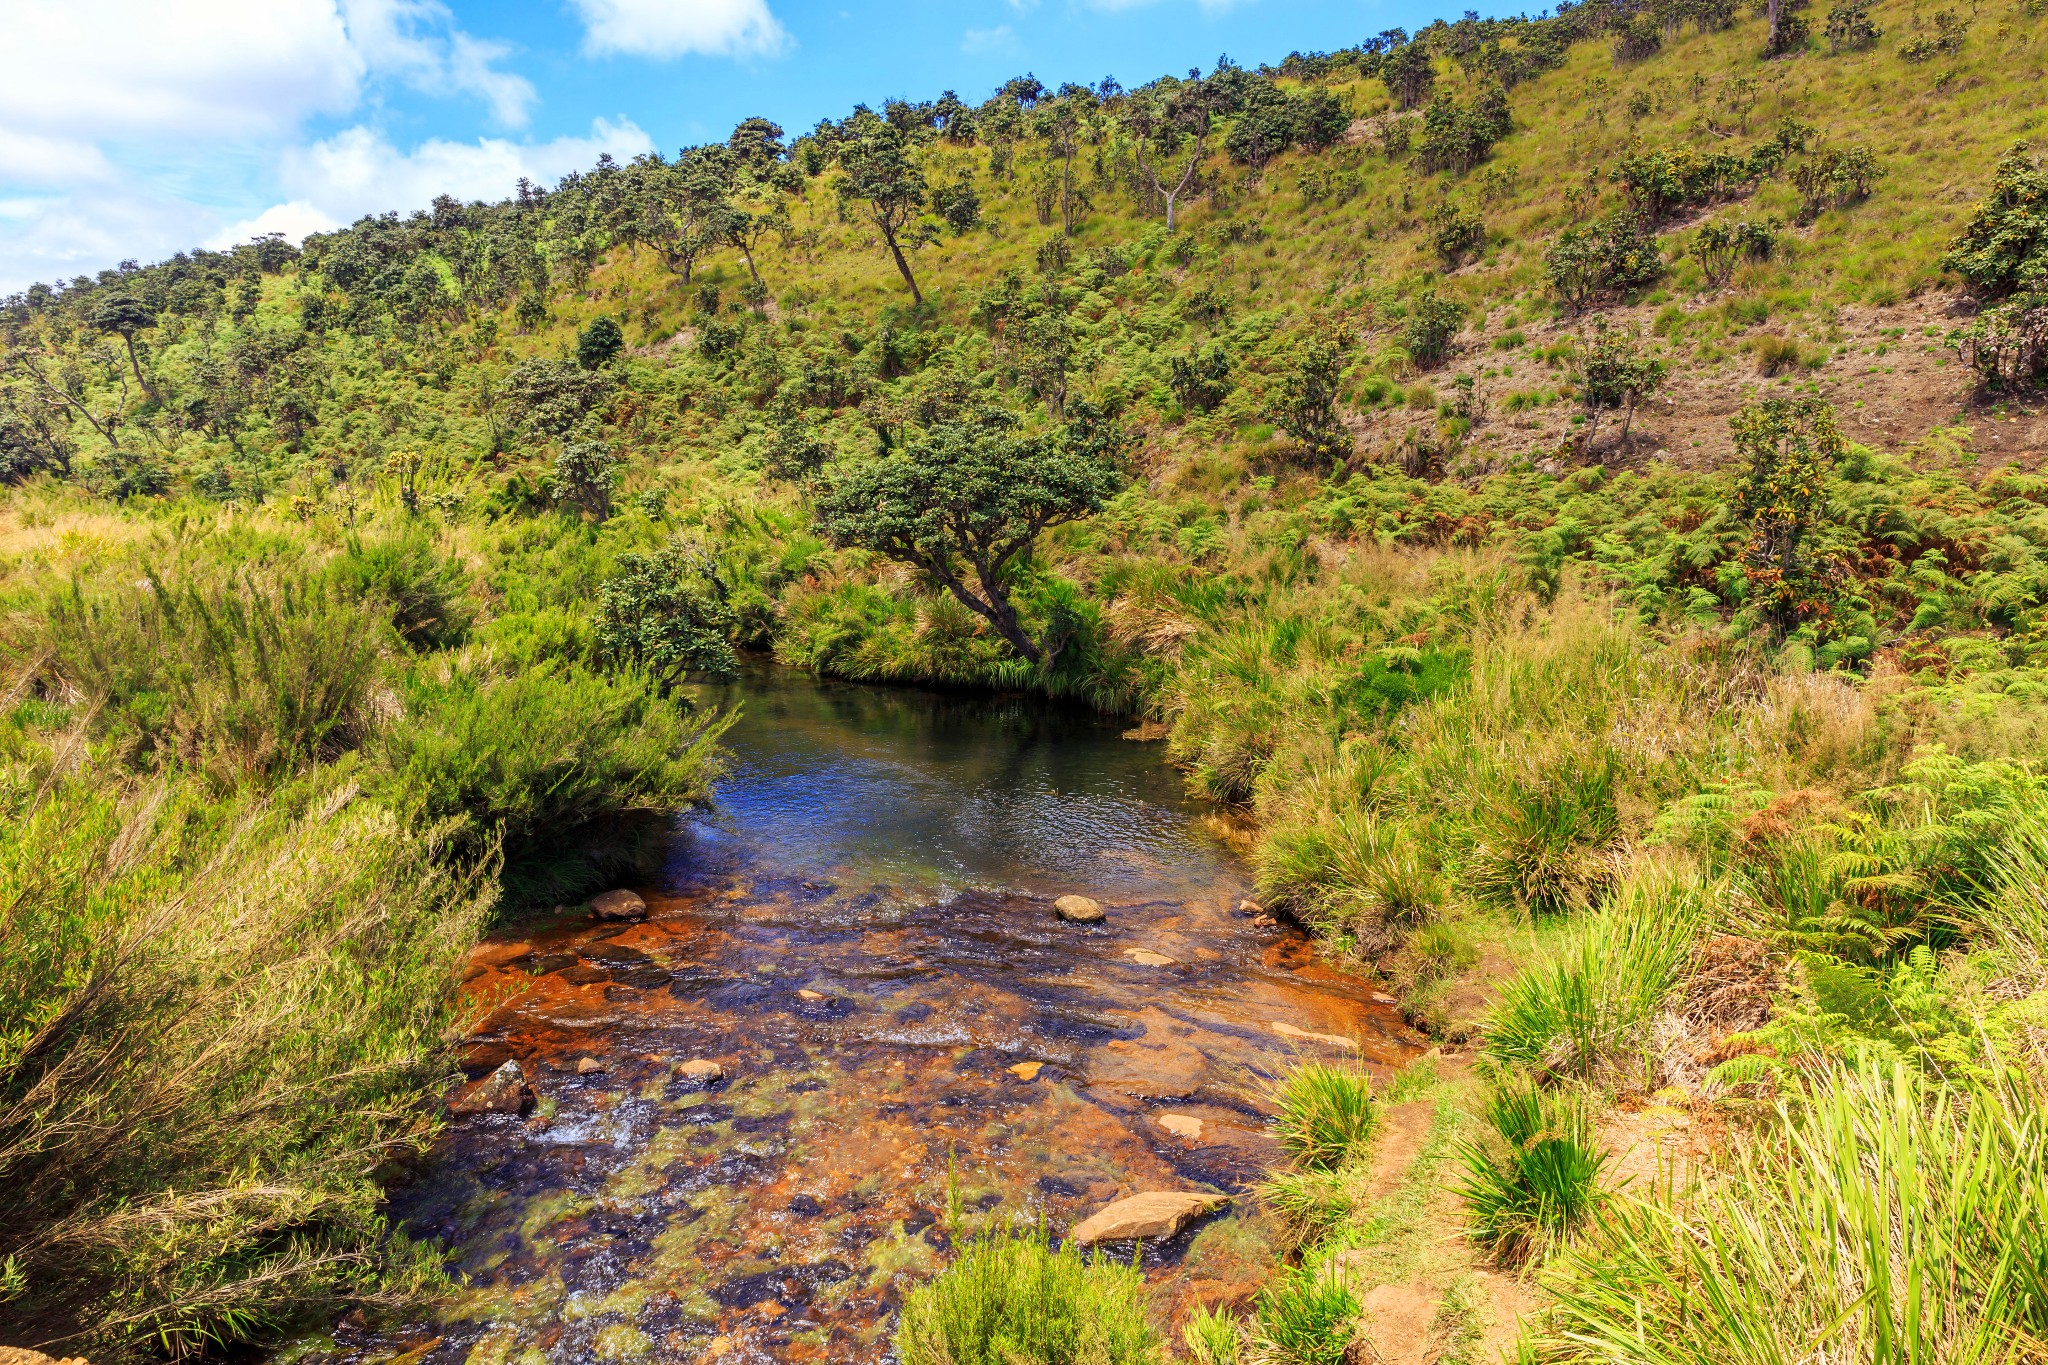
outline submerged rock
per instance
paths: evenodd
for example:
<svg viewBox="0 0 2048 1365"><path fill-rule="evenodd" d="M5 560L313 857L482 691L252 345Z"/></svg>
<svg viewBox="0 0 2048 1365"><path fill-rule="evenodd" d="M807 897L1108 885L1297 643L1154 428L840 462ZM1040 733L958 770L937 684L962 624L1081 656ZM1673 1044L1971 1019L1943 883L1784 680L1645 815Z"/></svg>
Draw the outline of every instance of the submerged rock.
<svg viewBox="0 0 2048 1365"><path fill-rule="evenodd" d="M1295 1041L1313 1042L1353 1050L1359 1046L1355 1040L1334 1035L1308 1031L1283 1021L1271 1021L1271 1027L1276 1034Z"/></svg>
<svg viewBox="0 0 2048 1365"><path fill-rule="evenodd" d="M1009 1066L1006 1070L1021 1080L1028 1082L1035 1081L1043 1067L1043 1063L1038 1061L1026 1061Z"/></svg>
<svg viewBox="0 0 2048 1365"><path fill-rule="evenodd" d="M1104 921L1106 915L1101 905L1091 898L1078 895L1066 895L1058 898L1054 903L1054 910L1057 917L1062 920L1075 923L1099 923Z"/></svg>
<svg viewBox="0 0 2048 1365"><path fill-rule="evenodd" d="M1070 1235L1073 1241L1083 1246L1098 1242L1141 1238L1154 1240L1174 1236L1196 1218L1226 1206L1230 1201L1227 1195L1193 1191L1157 1191L1138 1194L1114 1201L1074 1227Z"/></svg>
<svg viewBox="0 0 2048 1365"><path fill-rule="evenodd" d="M1170 1112L1157 1115L1156 1122L1169 1133L1193 1141L1198 1141L1202 1135L1204 1124L1201 1118L1187 1114Z"/></svg>
<svg viewBox="0 0 2048 1365"><path fill-rule="evenodd" d="M607 1070L606 1065L598 1059L590 1056L583 1056L576 1062L575 1070L578 1075L588 1075L602 1073Z"/></svg>
<svg viewBox="0 0 2048 1365"><path fill-rule="evenodd" d="M449 1104L450 1111L457 1115L471 1115L492 1113L522 1115L531 1111L536 1101L534 1093L517 1061L507 1060L488 1076L463 1090Z"/></svg>
<svg viewBox="0 0 2048 1365"><path fill-rule="evenodd" d="M1135 947L1131 947L1124 950L1126 956L1135 964L1155 967L1175 964L1176 960L1170 957L1151 950Z"/></svg>
<svg viewBox="0 0 2048 1365"><path fill-rule="evenodd" d="M645 919L649 908L639 895L629 890L615 889L596 896L589 903L592 914L599 920L618 921L631 921Z"/></svg>

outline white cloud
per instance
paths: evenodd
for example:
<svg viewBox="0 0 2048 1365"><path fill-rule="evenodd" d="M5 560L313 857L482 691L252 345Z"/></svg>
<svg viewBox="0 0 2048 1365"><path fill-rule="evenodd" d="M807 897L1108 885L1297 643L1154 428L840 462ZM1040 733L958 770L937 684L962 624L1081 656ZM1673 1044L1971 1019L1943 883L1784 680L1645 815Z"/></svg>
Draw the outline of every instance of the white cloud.
<svg viewBox="0 0 2048 1365"><path fill-rule="evenodd" d="M665 58L694 53L713 55L777 55L792 42L764 0L571 0L586 25L585 51L591 55L620 54Z"/></svg>
<svg viewBox="0 0 2048 1365"><path fill-rule="evenodd" d="M438 0L340 0L350 39L371 71L392 75L428 93L451 90L483 99L500 125L524 127L537 94L529 80L492 65L511 53L507 44L477 38L455 27L452 13Z"/></svg>
<svg viewBox="0 0 2048 1365"><path fill-rule="evenodd" d="M498 200L511 195L521 177L548 184L571 170L587 169L604 152L621 161L653 149L652 139L632 121L597 119L588 137L564 137L533 144L488 137L469 144L433 138L407 153L368 127L359 126L285 155L279 176L290 199L243 225L252 230L233 240L245 240L256 232L282 230L291 235L351 221L366 213L423 209L438 195L447 194L461 200Z"/></svg>
<svg viewBox="0 0 2048 1365"><path fill-rule="evenodd" d="M343 224L305 200L296 200L272 206L252 218L236 223L213 234L204 244L211 250L225 250L260 236L276 232L295 244L311 233L333 230Z"/></svg>
<svg viewBox="0 0 2048 1365"><path fill-rule="evenodd" d="M1019 46L1014 33L1009 25L1005 24L984 29L972 28L965 30L961 45L962 51L969 54L978 55L1016 51Z"/></svg>

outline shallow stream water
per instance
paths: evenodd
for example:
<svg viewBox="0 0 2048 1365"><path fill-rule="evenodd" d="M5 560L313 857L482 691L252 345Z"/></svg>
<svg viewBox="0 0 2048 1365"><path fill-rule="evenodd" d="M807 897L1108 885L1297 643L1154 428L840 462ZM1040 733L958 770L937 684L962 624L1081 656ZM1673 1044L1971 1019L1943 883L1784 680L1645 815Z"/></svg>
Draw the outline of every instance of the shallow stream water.
<svg viewBox="0 0 2048 1365"><path fill-rule="evenodd" d="M1357 1052L1376 1070L1404 1060L1416 1046L1390 1005L1361 982L1318 965L1300 934L1238 912L1249 883L1157 752L1097 717L1032 701L870 688L762 669L705 701L744 704L715 809L683 820L643 924L601 924L579 917L522 926L478 949L466 989L490 1007L469 1043L469 1075L518 1059L540 1099L533 1115L461 1118L394 1198L393 1213L413 1235L446 1244L466 1287L432 1316L375 1331L352 1319L302 1359L536 1364L589 1360L882 1362L902 1293L943 1264L954 1237L994 1219L1042 1220L1055 1235L1111 1199L1144 1190L1203 1188L1241 1195L1274 1157L1263 1090L1292 1057ZM1196 1302L1242 1297L1271 1258L1270 1228L1247 1196L1171 1241L1142 1248L1162 1326ZM1068 892L1100 900L1108 920L1086 928L1057 920L1051 899ZM726 1078L707 1087L678 1069L693 1058L719 1062Z"/></svg>

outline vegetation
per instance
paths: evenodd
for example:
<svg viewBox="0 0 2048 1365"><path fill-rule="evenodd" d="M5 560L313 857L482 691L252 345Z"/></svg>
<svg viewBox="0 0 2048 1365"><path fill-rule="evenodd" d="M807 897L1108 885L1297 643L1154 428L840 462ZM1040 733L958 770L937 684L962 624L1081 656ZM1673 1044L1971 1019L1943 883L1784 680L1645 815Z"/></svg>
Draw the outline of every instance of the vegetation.
<svg viewBox="0 0 2048 1365"><path fill-rule="evenodd" d="M9 885L0 950L0 1170L26 1212L0 1232L5 1312L107 1359L249 1339L306 1309L432 1292L434 1260L378 1223L375 1177L432 1130L457 956L488 915L576 899L626 872L713 774L719 719L688 711L679 684L754 651L843 677L1036 690L1159 721L1193 791L1239 808L1264 899L1397 995L1412 1023L1484 1055L1485 1078L1442 1098L1432 1151L1458 1168L1459 1216L1488 1256L1538 1265L1531 1351L1554 1360L1833 1355L1976 1359L2039 1336L2040 1095L2048 487L2024 451L2048 358L2040 167L2028 149L2043 18L2025 5L1966 17L1880 0L1805 19L1793 3L1457 20L1255 70L1230 65L1129 89L1010 81L986 101L887 102L796 136L752 118L722 141L469 203L37 287L0 307L0 575L9 699L0 721ZM1332 1266L1409 1228L1367 1178L1377 1105L1357 1076L1322 1067L1279 1092L1290 1165L1263 1186L1295 1258L1246 1309L1184 1325L1197 1358L1338 1359L1365 1288ZM905 1303L903 1359L1156 1359L1133 1273L994 1233ZM1712 1160L1616 1191L1612 1129L1658 1106L1689 1112Z"/></svg>
<svg viewBox="0 0 2048 1365"><path fill-rule="evenodd" d="M896 1338L896 1354L908 1365L1140 1365L1162 1360L1162 1346L1143 1313L1143 1275L1135 1266L1113 1263L1101 1257L1086 1261L1072 1243L1054 1251L1045 1232L999 1228L976 1237L944 1272L910 1292L905 1300Z"/></svg>

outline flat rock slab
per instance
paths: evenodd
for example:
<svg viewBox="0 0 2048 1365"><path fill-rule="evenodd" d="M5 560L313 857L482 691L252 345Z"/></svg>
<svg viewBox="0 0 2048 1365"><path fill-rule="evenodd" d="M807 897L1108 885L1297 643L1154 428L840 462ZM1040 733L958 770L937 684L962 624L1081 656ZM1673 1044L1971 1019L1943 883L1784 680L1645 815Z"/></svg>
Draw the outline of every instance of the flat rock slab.
<svg viewBox="0 0 2048 1365"><path fill-rule="evenodd" d="M1201 1118L1188 1114L1168 1112L1159 1115L1155 1118L1158 1125L1173 1135L1197 1142L1202 1136L1204 1124Z"/></svg>
<svg viewBox="0 0 2048 1365"><path fill-rule="evenodd" d="M1132 947L1124 950L1126 956L1133 962L1139 965L1159 967L1160 966L1174 965L1175 959L1148 949Z"/></svg>
<svg viewBox="0 0 2048 1365"><path fill-rule="evenodd" d="M1138 1194L1113 1202L1075 1226L1069 1237L1081 1246L1104 1241L1165 1238L1173 1236L1197 1218L1227 1205L1231 1201L1227 1195L1193 1191L1157 1191Z"/></svg>
<svg viewBox="0 0 2048 1365"><path fill-rule="evenodd" d="M1088 897L1077 895L1066 895L1058 898L1054 903L1054 913L1060 920L1076 923L1101 923L1106 918L1104 910L1098 902Z"/></svg>
<svg viewBox="0 0 2048 1365"><path fill-rule="evenodd" d="M648 908L644 900L637 894L629 890L618 889L605 892L593 898L589 904L592 913L597 919L611 921L633 921L645 919L648 913Z"/></svg>
<svg viewBox="0 0 2048 1365"><path fill-rule="evenodd" d="M1010 1073L1025 1082L1035 1081L1040 1073L1044 1064L1038 1061L1028 1061L1015 1064L1005 1069Z"/></svg>
<svg viewBox="0 0 2048 1365"><path fill-rule="evenodd" d="M1284 1021L1271 1021L1271 1027L1275 1033L1282 1037L1297 1041L1318 1043L1353 1050L1357 1048L1356 1042L1350 1039L1334 1035L1307 1031Z"/></svg>

